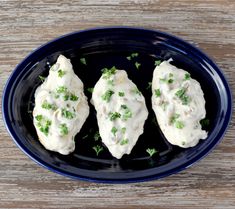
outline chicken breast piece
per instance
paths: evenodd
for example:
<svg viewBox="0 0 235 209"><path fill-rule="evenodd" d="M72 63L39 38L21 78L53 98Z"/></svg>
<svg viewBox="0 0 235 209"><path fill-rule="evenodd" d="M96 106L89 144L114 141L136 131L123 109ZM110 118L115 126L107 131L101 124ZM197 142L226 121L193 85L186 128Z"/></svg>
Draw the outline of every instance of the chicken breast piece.
<svg viewBox="0 0 235 209"><path fill-rule="evenodd" d="M125 154L129 154L136 143L139 137L143 132L144 123L148 115L148 111L145 103L145 99L134 83L130 80L128 78L126 71L122 70L118 70L114 67L110 69L105 69L101 77L96 84L93 91L92 98L91 102L92 102L97 112L97 117L100 135L102 139L102 142L106 145L110 152L114 157L119 159Z"/></svg>
<svg viewBox="0 0 235 209"><path fill-rule="evenodd" d="M170 61L165 61L155 68L153 75L152 86L152 107L154 111L159 125L163 133L166 138L171 144L186 148L195 146L199 141L201 139L205 139L207 136L207 132L201 129L200 120L204 118L206 114L205 105L205 101L203 92L200 85L196 80L191 78L190 74L186 71L178 68L170 64L171 59Z"/></svg>
<svg viewBox="0 0 235 209"><path fill-rule="evenodd" d="M83 92L83 83L74 72L70 60L60 54L56 63L50 68L49 75L41 85L35 90L35 106L33 112L33 122L37 132L37 134L41 143L46 149L57 152L61 154L66 155L74 151L75 145L74 137L80 130L89 114L89 108L87 99Z"/></svg>

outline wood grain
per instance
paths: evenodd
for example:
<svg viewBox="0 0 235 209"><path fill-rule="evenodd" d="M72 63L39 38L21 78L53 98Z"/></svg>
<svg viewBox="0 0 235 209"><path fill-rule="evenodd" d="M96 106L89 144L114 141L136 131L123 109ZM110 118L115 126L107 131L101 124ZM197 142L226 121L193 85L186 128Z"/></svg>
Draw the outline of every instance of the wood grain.
<svg viewBox="0 0 235 209"><path fill-rule="evenodd" d="M208 1L202 0L177 0L173 1L153 0L83 0L77 1L73 0L67 1L40 0L36 1L30 0L0 0L0 90L1 94L7 79L14 68L25 56L37 47L53 38L73 31L91 27L114 25L121 25L140 26L162 30L179 36L199 47L212 57L223 71L228 80L234 95L235 87L235 0L212 0ZM175 209L208 208L235 209L235 144L234 140L235 130L235 119L234 116L223 141L204 159L192 167L178 174L160 180L141 183L122 185L97 184L71 180L46 170L38 166L21 152L12 141L5 128L1 116L0 118L0 208L45 208L49 209L70 208L127 208L131 209L142 208L163 208Z"/></svg>

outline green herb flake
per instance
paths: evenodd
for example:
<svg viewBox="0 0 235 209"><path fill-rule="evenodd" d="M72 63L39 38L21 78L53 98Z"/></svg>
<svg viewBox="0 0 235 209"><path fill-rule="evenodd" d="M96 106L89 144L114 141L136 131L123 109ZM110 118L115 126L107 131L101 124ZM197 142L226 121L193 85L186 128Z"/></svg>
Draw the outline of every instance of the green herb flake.
<svg viewBox="0 0 235 209"><path fill-rule="evenodd" d="M59 94L68 92L67 91L67 87L63 86L59 86L56 90L56 92Z"/></svg>
<svg viewBox="0 0 235 209"><path fill-rule="evenodd" d="M40 78L41 82L44 82L46 78L40 75L39 76L39 80Z"/></svg>
<svg viewBox="0 0 235 209"><path fill-rule="evenodd" d="M46 101L44 101L41 106L43 108L48 110L52 108L52 105Z"/></svg>
<svg viewBox="0 0 235 209"><path fill-rule="evenodd" d="M128 119L132 117L132 113L130 109L128 108L126 109L125 110L123 116L122 114L122 119L125 121L129 120Z"/></svg>
<svg viewBox="0 0 235 209"><path fill-rule="evenodd" d="M109 89L110 90L108 90L101 96L104 101L109 102L111 99L111 97L114 93L114 91L113 91Z"/></svg>
<svg viewBox="0 0 235 209"><path fill-rule="evenodd" d="M176 122L176 121L180 116L180 115L176 113L174 114L170 117L170 123L172 124Z"/></svg>
<svg viewBox="0 0 235 209"><path fill-rule="evenodd" d="M51 127L51 121L46 119L41 115L38 115L35 117L38 122L37 125L40 131L42 132L47 136L48 136L50 125Z"/></svg>
<svg viewBox="0 0 235 209"><path fill-rule="evenodd" d="M131 56L127 56L126 58L130 61L131 60Z"/></svg>
<svg viewBox="0 0 235 209"><path fill-rule="evenodd" d="M175 123L175 127L179 129L183 129L185 125L184 124L182 121L176 121Z"/></svg>
<svg viewBox="0 0 235 209"><path fill-rule="evenodd" d="M116 132L119 130L115 127L112 127L111 132L112 132L114 136L116 136Z"/></svg>
<svg viewBox="0 0 235 209"><path fill-rule="evenodd" d="M86 59L84 58L80 58L80 62L84 65L87 65Z"/></svg>
<svg viewBox="0 0 235 209"><path fill-rule="evenodd" d="M62 116L68 119L73 119L75 116L75 114L69 111L64 108L60 111L62 112Z"/></svg>
<svg viewBox="0 0 235 209"><path fill-rule="evenodd" d="M100 131L96 131L94 135L94 140L96 141L100 140L98 139L101 138L99 132Z"/></svg>
<svg viewBox="0 0 235 209"><path fill-rule="evenodd" d="M178 90L175 94L182 102L183 105L187 105L191 100L189 96L185 95L186 91L186 88L181 88L183 89Z"/></svg>
<svg viewBox="0 0 235 209"><path fill-rule="evenodd" d="M88 138L88 134L84 136L81 138L84 139Z"/></svg>
<svg viewBox="0 0 235 209"><path fill-rule="evenodd" d="M108 114L111 121L115 121L116 119L121 117L121 114L117 112L111 112Z"/></svg>
<svg viewBox="0 0 235 209"><path fill-rule="evenodd" d="M205 118L201 120L200 123L203 128L204 128L208 126L209 126L210 122L210 120L206 118Z"/></svg>
<svg viewBox="0 0 235 209"><path fill-rule="evenodd" d="M189 80L191 77L189 73L186 73L184 76L184 80Z"/></svg>
<svg viewBox="0 0 235 209"><path fill-rule="evenodd" d="M168 82L170 84L174 82L174 79L168 79L167 83Z"/></svg>
<svg viewBox="0 0 235 209"><path fill-rule="evenodd" d="M66 73L66 71L64 71L61 69L59 69L58 72L58 77L62 78Z"/></svg>
<svg viewBox="0 0 235 209"><path fill-rule="evenodd" d="M95 145L97 146L93 146L92 148L96 153L97 157L102 150L103 152L103 147L99 145Z"/></svg>
<svg viewBox="0 0 235 209"><path fill-rule="evenodd" d="M124 97L125 95L125 93L123 92L118 92L118 94L120 97Z"/></svg>
<svg viewBox="0 0 235 209"><path fill-rule="evenodd" d="M117 70L115 66L113 66L113 67L109 69L107 68L102 69L101 71L103 76L101 77L104 79L108 79L113 75L115 74Z"/></svg>
<svg viewBox="0 0 235 209"><path fill-rule="evenodd" d="M161 62L160 60L155 60L155 61L154 65L157 66L158 66L162 63Z"/></svg>
<svg viewBox="0 0 235 209"><path fill-rule="evenodd" d="M182 145L185 145L187 143L184 141L182 141Z"/></svg>
<svg viewBox="0 0 235 209"><path fill-rule="evenodd" d="M141 64L137 62L135 62L135 66L138 70L140 68Z"/></svg>
<svg viewBox="0 0 235 209"><path fill-rule="evenodd" d="M154 92L156 97L160 97L161 96L161 92L160 89L155 89Z"/></svg>
<svg viewBox="0 0 235 209"><path fill-rule="evenodd" d="M62 124L60 124L59 129L60 127L60 132L62 135L63 136L67 135L68 133L68 128L66 124L64 123Z"/></svg>
<svg viewBox="0 0 235 209"><path fill-rule="evenodd" d="M132 53L131 56L132 58L137 57L138 57L139 54L135 52L136 53Z"/></svg>
<svg viewBox="0 0 235 209"><path fill-rule="evenodd" d="M78 96L76 96L76 95L71 93L70 96L70 100L73 101L77 101L78 100Z"/></svg>
<svg viewBox="0 0 235 209"><path fill-rule="evenodd" d="M173 77L174 75L171 73L169 73L169 77Z"/></svg>
<svg viewBox="0 0 235 209"><path fill-rule="evenodd" d="M40 122L43 118L43 116L42 115L38 115L34 118L36 118L36 120Z"/></svg>
<svg viewBox="0 0 235 209"><path fill-rule="evenodd" d="M127 105L121 105L122 110L123 109L127 109Z"/></svg>
<svg viewBox="0 0 235 209"><path fill-rule="evenodd" d="M146 150L146 151L149 155L151 157L158 152L156 150L155 148L149 148L147 149Z"/></svg>
<svg viewBox="0 0 235 209"><path fill-rule="evenodd" d="M129 140L127 139L122 139L120 143L120 145L123 145L128 144Z"/></svg>
<svg viewBox="0 0 235 209"><path fill-rule="evenodd" d="M87 88L87 91L92 94L94 89L93 87L89 87L91 88Z"/></svg>
<svg viewBox="0 0 235 209"><path fill-rule="evenodd" d="M126 127L123 127L121 130L122 134L125 134L126 130Z"/></svg>
<svg viewBox="0 0 235 209"><path fill-rule="evenodd" d="M68 101L70 96L68 95L70 94L65 94L63 97L64 101Z"/></svg>

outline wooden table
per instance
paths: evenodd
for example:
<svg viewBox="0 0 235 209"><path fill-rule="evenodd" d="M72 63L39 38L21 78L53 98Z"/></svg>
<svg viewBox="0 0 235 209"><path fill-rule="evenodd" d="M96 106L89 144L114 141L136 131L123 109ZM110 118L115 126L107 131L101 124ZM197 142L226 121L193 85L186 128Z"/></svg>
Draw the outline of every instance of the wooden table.
<svg viewBox="0 0 235 209"><path fill-rule="evenodd" d="M30 52L42 44L56 37L73 31L96 26L121 25L138 26L162 30L179 36L199 47L215 60L218 65L224 72L233 91L235 90L235 0L205 0L195 1L177 0L173 1L153 0L96 0L64 1L42 0L38 1L28 0L0 0L0 91L1 93L7 79L16 65ZM204 159L192 167L178 174L159 180L142 183L119 185L98 184L72 180L51 172L37 165L22 153L13 142L6 130L0 115L0 208L45 208L49 209L70 208L127 208L131 209L148 208L167 208L171 209L194 208L211 208L234 209L235 205L235 116L232 120L223 141Z"/></svg>

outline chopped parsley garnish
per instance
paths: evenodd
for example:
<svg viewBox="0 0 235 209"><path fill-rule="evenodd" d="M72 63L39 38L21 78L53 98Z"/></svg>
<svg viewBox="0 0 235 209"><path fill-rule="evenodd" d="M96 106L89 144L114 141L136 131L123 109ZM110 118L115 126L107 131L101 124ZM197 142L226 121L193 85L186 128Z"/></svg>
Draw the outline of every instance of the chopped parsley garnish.
<svg viewBox="0 0 235 209"><path fill-rule="evenodd" d="M94 88L92 87L88 88L87 87L87 91L90 93L93 93Z"/></svg>
<svg viewBox="0 0 235 209"><path fill-rule="evenodd" d="M112 132L114 136L116 136L116 132L119 130L115 127L112 127L111 132Z"/></svg>
<svg viewBox="0 0 235 209"><path fill-rule="evenodd" d="M95 142L96 141L98 141L100 137L99 131L96 131L94 135Z"/></svg>
<svg viewBox="0 0 235 209"><path fill-rule="evenodd" d="M124 126L121 130L122 134L125 134L126 130L126 128Z"/></svg>
<svg viewBox="0 0 235 209"><path fill-rule="evenodd" d="M141 64L137 62L135 62L135 66L138 70L140 68Z"/></svg>
<svg viewBox="0 0 235 209"><path fill-rule="evenodd" d="M129 140L128 142L128 139L122 139L120 143L120 145L123 145L128 144Z"/></svg>
<svg viewBox="0 0 235 209"><path fill-rule="evenodd" d="M185 145L186 144L185 141L182 141L182 145Z"/></svg>
<svg viewBox="0 0 235 209"><path fill-rule="evenodd" d="M185 95L186 91L186 88L181 88L183 89L178 90L175 94L182 102L183 105L187 105L191 100L189 96Z"/></svg>
<svg viewBox="0 0 235 209"><path fill-rule="evenodd" d="M185 125L184 124L182 121L176 121L175 124L176 128L181 129L183 129Z"/></svg>
<svg viewBox="0 0 235 209"><path fill-rule="evenodd" d="M180 129L184 128L185 125L184 124L182 121L177 120L180 116L180 115L176 113L172 115L170 119L170 123L175 125L176 128Z"/></svg>
<svg viewBox="0 0 235 209"><path fill-rule="evenodd" d="M184 80L189 80L191 77L189 73L186 73L184 77Z"/></svg>
<svg viewBox="0 0 235 209"><path fill-rule="evenodd" d="M63 97L64 101L68 101L69 97L69 94L65 94Z"/></svg>
<svg viewBox="0 0 235 209"><path fill-rule="evenodd" d="M118 94L120 97L124 97L125 95L125 93L123 92L118 92Z"/></svg>
<svg viewBox="0 0 235 209"><path fill-rule="evenodd" d="M66 71L64 71L61 69L59 69L58 72L58 77L62 78L66 73Z"/></svg>
<svg viewBox="0 0 235 209"><path fill-rule="evenodd" d="M172 115L170 119L170 123L172 124L176 122L176 121L180 116L180 115L176 113Z"/></svg>
<svg viewBox="0 0 235 209"><path fill-rule="evenodd" d="M84 65L87 65L86 59L84 58L80 58L80 62Z"/></svg>
<svg viewBox="0 0 235 209"><path fill-rule="evenodd" d="M111 121L115 121L116 119L121 117L121 114L117 112L111 112L108 114Z"/></svg>
<svg viewBox="0 0 235 209"><path fill-rule="evenodd" d="M49 109L56 110L57 108L55 104L51 104L46 101L45 100L42 104L42 108L49 110Z"/></svg>
<svg viewBox="0 0 235 209"><path fill-rule="evenodd" d="M161 92L160 89L155 89L154 92L156 97L160 97L161 96Z"/></svg>
<svg viewBox="0 0 235 209"><path fill-rule="evenodd" d="M84 136L81 138L84 139L88 138L88 134Z"/></svg>
<svg viewBox="0 0 235 209"><path fill-rule="evenodd" d="M44 82L46 78L44 77L39 75L39 80L40 78L41 82Z"/></svg>
<svg viewBox="0 0 235 209"><path fill-rule="evenodd" d="M75 116L75 114L69 111L64 108L60 111L62 112L62 116L68 119L73 119Z"/></svg>
<svg viewBox="0 0 235 209"><path fill-rule="evenodd" d="M210 120L206 118L205 118L201 120L200 123L203 128L209 126L210 122Z"/></svg>
<svg viewBox="0 0 235 209"><path fill-rule="evenodd" d="M99 145L95 145L97 146L93 146L92 148L96 153L97 157L102 150L103 152L103 147Z"/></svg>
<svg viewBox="0 0 235 209"><path fill-rule="evenodd" d="M60 127L60 132L62 135L63 136L67 135L68 133L68 128L66 124L64 123L62 124L60 124L59 129Z"/></svg>
<svg viewBox="0 0 235 209"><path fill-rule="evenodd" d="M157 66L158 66L162 63L161 62L160 60L155 60L155 61L154 65Z"/></svg>
<svg viewBox="0 0 235 209"><path fill-rule="evenodd" d="M132 117L132 113L130 109L128 108L127 108L122 116L122 119L125 121Z"/></svg>
<svg viewBox="0 0 235 209"><path fill-rule="evenodd" d="M42 132L47 136L48 136L50 125L51 127L51 120L49 120L45 118L41 115L38 115L34 118L38 121L37 126L38 126L40 131Z"/></svg>
<svg viewBox="0 0 235 209"><path fill-rule="evenodd" d="M146 150L146 151L149 155L151 157L158 152L156 150L155 148L149 148L147 149Z"/></svg>
<svg viewBox="0 0 235 209"><path fill-rule="evenodd" d="M166 83L170 84L174 82L174 79L172 79L173 75L172 73L169 73L168 78L164 77L166 78L160 78L160 81Z"/></svg>
<svg viewBox="0 0 235 209"><path fill-rule="evenodd" d="M70 100L73 101L77 101L78 100L78 96L76 96L76 95L71 93L70 96Z"/></svg>
<svg viewBox="0 0 235 209"><path fill-rule="evenodd" d="M126 57L129 61L130 60L135 57L138 57L139 54L137 53L132 53L131 55Z"/></svg>
<svg viewBox="0 0 235 209"><path fill-rule="evenodd" d="M116 68L114 65L113 67L109 69L107 68L105 68L101 70L102 72L103 77L104 79L108 79L113 75L115 74L117 69Z"/></svg>
<svg viewBox="0 0 235 209"><path fill-rule="evenodd" d="M168 83L170 84L174 82L174 79L168 79Z"/></svg>
<svg viewBox="0 0 235 209"><path fill-rule="evenodd" d="M35 118L36 120L40 122L43 118L43 116L41 115L37 115Z"/></svg>
<svg viewBox="0 0 235 209"><path fill-rule="evenodd" d="M67 91L67 87L63 86L59 86L56 90L56 92L59 94L68 92Z"/></svg>
<svg viewBox="0 0 235 209"><path fill-rule="evenodd" d="M106 100L104 101L109 102L111 99L111 97L114 93L114 91L113 91L109 89L110 90L108 90L101 96L103 100Z"/></svg>
<svg viewBox="0 0 235 209"><path fill-rule="evenodd" d="M127 106L125 105L121 105L122 110L123 109L127 109Z"/></svg>
<svg viewBox="0 0 235 209"><path fill-rule="evenodd" d="M148 82L148 86L146 87L146 91L147 90L151 89L152 85L152 82Z"/></svg>

